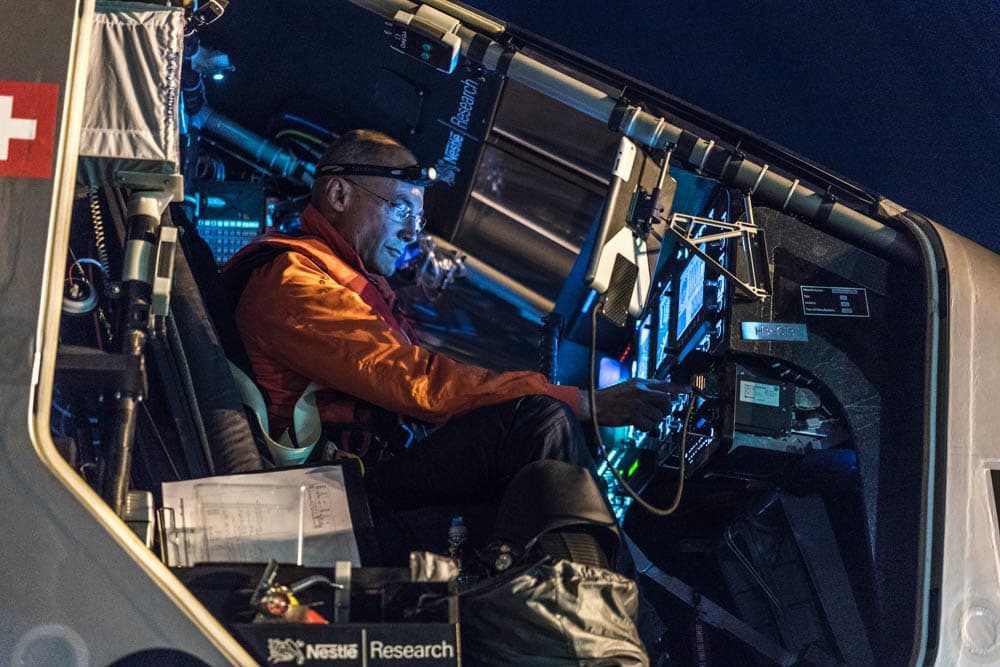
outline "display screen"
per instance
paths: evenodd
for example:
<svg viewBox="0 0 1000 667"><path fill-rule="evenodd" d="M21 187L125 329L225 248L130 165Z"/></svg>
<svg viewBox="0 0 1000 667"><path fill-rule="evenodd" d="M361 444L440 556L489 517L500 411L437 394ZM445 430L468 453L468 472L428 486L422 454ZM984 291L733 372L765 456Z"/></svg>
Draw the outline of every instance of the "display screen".
<svg viewBox="0 0 1000 667"><path fill-rule="evenodd" d="M659 303L656 342L656 355L655 362L657 371L662 364L666 355L668 343L668 335L670 322L671 304L671 286L669 283L660 298Z"/></svg>
<svg viewBox="0 0 1000 667"><path fill-rule="evenodd" d="M705 261L701 257L693 256L681 274L679 281L677 293L678 302L675 340L680 340L684 335L688 327L702 309L704 302Z"/></svg>
<svg viewBox="0 0 1000 667"><path fill-rule="evenodd" d="M639 378L645 379L649 377L651 331L653 325L652 320L652 313L638 326L637 339L637 350L635 376Z"/></svg>
<svg viewBox="0 0 1000 667"><path fill-rule="evenodd" d="M628 378L628 374L629 368L611 357L605 357L600 360L598 369L597 388L600 389L617 384Z"/></svg>

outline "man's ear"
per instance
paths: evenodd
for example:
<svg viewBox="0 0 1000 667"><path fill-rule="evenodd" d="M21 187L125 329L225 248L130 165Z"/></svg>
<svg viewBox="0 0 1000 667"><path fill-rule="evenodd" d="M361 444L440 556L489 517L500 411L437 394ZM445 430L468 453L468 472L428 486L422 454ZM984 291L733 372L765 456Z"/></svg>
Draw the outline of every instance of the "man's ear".
<svg viewBox="0 0 1000 667"><path fill-rule="evenodd" d="M335 211L340 213L345 210L347 202L347 189L345 181L338 177L327 178L326 182L322 187L322 191L325 203Z"/></svg>

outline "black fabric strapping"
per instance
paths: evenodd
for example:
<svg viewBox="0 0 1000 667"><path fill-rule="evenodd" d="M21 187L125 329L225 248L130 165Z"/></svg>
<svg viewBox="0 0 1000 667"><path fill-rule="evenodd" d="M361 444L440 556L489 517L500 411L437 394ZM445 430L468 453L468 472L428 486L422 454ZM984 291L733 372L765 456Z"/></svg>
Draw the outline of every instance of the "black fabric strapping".
<svg viewBox="0 0 1000 667"><path fill-rule="evenodd" d="M609 117L608 124L608 128L612 131L616 132L621 131L621 126L625 116L630 106L620 101L613 109Z"/></svg>
<svg viewBox="0 0 1000 667"><path fill-rule="evenodd" d="M728 185L732 185L734 182L741 166L746 158L741 154L736 155L730 155L730 160L725 164L720 173L719 179Z"/></svg>
<svg viewBox="0 0 1000 667"><path fill-rule="evenodd" d="M705 162L704 170L709 173L718 175L722 173L724 169L728 166L733 156L730 151L719 146L715 145Z"/></svg>
<svg viewBox="0 0 1000 667"><path fill-rule="evenodd" d="M677 155L682 161L690 163L693 151L699 140L698 136L686 131L682 131L678 139L676 151Z"/></svg>
<svg viewBox="0 0 1000 667"><path fill-rule="evenodd" d="M482 64L489 46L494 43L491 39L481 34L477 33L473 38L466 54L470 60L478 64Z"/></svg>
<svg viewBox="0 0 1000 667"><path fill-rule="evenodd" d="M496 70L499 75L506 78L512 59L517 54L514 50L507 50L499 58Z"/></svg>
<svg viewBox="0 0 1000 667"><path fill-rule="evenodd" d="M826 196L819 208L816 215L816 221L822 224L828 223L833 211L834 206L837 202L836 198L832 196Z"/></svg>
<svg viewBox="0 0 1000 667"><path fill-rule="evenodd" d="M157 243L160 223L160 219L144 214L135 214L128 217L127 222L127 233L126 240L131 241L135 240L148 242L153 244Z"/></svg>

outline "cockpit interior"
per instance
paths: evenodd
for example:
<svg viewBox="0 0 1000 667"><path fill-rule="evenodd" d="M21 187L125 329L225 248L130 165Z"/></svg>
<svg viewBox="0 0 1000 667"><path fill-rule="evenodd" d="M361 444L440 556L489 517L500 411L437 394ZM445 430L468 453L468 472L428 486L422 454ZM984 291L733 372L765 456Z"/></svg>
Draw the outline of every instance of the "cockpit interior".
<svg viewBox="0 0 1000 667"><path fill-rule="evenodd" d="M129 222L135 183L164 178L163 159L109 159L84 138L65 271L51 431L66 460L159 554L168 538L153 515L163 507L163 483L278 467L248 421L229 369L225 299L214 292L218 268L261 232L296 230L324 147L351 128L374 128L396 137L439 174L426 196L427 228L399 262L392 284L424 344L455 359L497 370L538 370L555 383L598 389L635 377L690 385L656 429L586 427L609 504L635 550L640 588L669 626L665 641L674 664L908 665L916 640L928 458L930 281L913 240L920 216L892 213L862 187L725 120L553 43L511 27L441 63L436 50L403 47L400 22L346 1L295 3L235 0L224 14L197 27L170 21L148 30L183 48L150 66L177 88L177 109L154 108L165 132L176 131L177 179L164 187L174 195L148 240L154 278L142 359L126 355L130 339L129 245L140 241ZM111 32L102 54L98 26L93 49L106 75L88 83L109 90L114 64L122 78L148 55ZM642 114L669 121L678 138L654 146L621 130ZM121 101L95 94L86 104L86 119L108 120ZM591 99L611 99L611 118L597 118ZM132 181L107 174L142 171L137 162L160 164ZM134 3L98 3L98 17ZM421 546L444 542L445 531L436 529Z"/></svg>

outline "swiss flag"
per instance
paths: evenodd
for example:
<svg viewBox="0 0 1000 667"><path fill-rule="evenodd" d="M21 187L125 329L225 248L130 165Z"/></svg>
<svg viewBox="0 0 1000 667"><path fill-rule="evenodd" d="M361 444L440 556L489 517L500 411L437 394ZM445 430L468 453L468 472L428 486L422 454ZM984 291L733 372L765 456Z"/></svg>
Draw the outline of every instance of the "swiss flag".
<svg viewBox="0 0 1000 667"><path fill-rule="evenodd" d="M0 80L0 177L7 176L50 179L52 174L53 152L59 89L58 84L18 82Z"/></svg>

